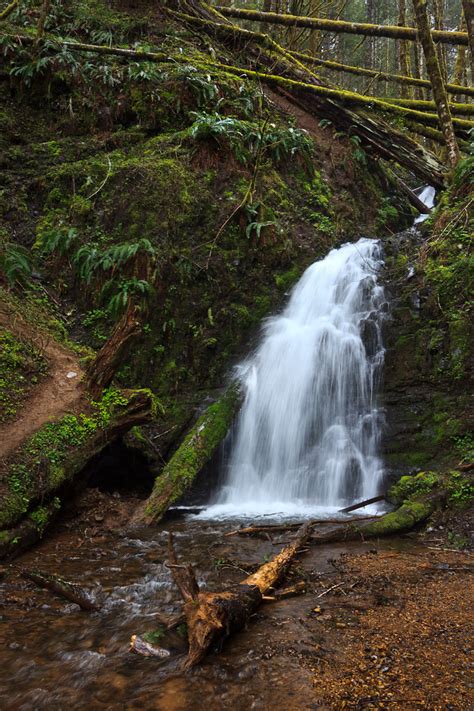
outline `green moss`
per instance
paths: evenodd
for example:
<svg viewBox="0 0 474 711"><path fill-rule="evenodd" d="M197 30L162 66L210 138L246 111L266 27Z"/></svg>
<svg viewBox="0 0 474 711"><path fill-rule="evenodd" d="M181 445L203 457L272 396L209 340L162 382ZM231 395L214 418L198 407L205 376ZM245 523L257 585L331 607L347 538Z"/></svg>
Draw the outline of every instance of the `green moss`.
<svg viewBox="0 0 474 711"><path fill-rule="evenodd" d="M99 401L90 403L89 410L78 415L69 414L56 421L48 423L41 428L24 443L7 470L3 480L6 490L0 503L0 527L8 527L26 513L35 499L55 491L84 464L88 447L103 433L104 435L122 409L130 403L132 396L137 397L144 392L149 399L153 399L150 391L134 391L126 396L115 388L107 389Z"/></svg>
<svg viewBox="0 0 474 711"><path fill-rule="evenodd" d="M158 521L169 506L180 498L210 458L227 433L240 401L239 387L234 383L220 399L211 405L199 419L156 480L153 490L145 509L145 515L148 519Z"/></svg>
<svg viewBox="0 0 474 711"><path fill-rule="evenodd" d="M5 330L0 333L0 423L12 420L21 406L26 400L30 391L48 372L48 364L46 358L33 343L18 340L11 331Z"/></svg>
<svg viewBox="0 0 474 711"><path fill-rule="evenodd" d="M290 269L282 273L280 273L275 275L275 282L277 286L280 290L285 292L289 289L295 284L298 279L300 275L300 270L297 264Z"/></svg>
<svg viewBox="0 0 474 711"><path fill-rule="evenodd" d="M362 531L364 535L373 537L389 535L409 530L413 528L418 524L423 522L430 516L434 509L434 504L430 501L405 501L396 511L386 514L378 520L363 527Z"/></svg>
<svg viewBox="0 0 474 711"><path fill-rule="evenodd" d="M424 494L428 493L440 483L440 476L433 472L429 471L427 472L421 472L413 476L403 476L396 484L391 487L387 497L389 501L396 504L400 504L406 500L416 498Z"/></svg>

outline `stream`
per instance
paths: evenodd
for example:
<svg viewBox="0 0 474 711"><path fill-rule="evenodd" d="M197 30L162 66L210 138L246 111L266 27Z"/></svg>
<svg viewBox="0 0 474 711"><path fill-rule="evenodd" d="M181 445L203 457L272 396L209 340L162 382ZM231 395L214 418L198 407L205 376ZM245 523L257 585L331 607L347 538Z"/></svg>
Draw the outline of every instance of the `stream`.
<svg viewBox="0 0 474 711"><path fill-rule="evenodd" d="M331 639L311 612L319 601L318 596L333 585L335 570L333 562L341 553L366 551L374 545L357 543L312 547L298 564L299 573L307 580L307 594L264 604L245 630L226 643L219 655L210 654L201 666L183 676L177 668L185 648L177 637L175 648L176 656L163 661L129 653L130 636L156 630L158 617L174 615L180 608L180 598L165 564L168 531L172 529L178 554L194 565L201 585L217 590L243 579L247 571L275 554L291 536L283 533L270 540L222 535L242 523L206 521L190 517L171 521L156 528L139 529L125 533L106 531L94 538L81 539L62 528L36 548L21 557L21 567L57 573L96 592L97 600L104 600L102 610L93 613L80 611L78 607L20 580L0 583L0 596L4 601L2 612L2 664L0 668L0 695L3 711L18 711L80 709L162 709L166 711L187 711L193 709L283 709L288 707L300 710L318 708L314 679L318 663L326 663L337 648L337 639ZM392 541L383 546L397 545Z"/></svg>

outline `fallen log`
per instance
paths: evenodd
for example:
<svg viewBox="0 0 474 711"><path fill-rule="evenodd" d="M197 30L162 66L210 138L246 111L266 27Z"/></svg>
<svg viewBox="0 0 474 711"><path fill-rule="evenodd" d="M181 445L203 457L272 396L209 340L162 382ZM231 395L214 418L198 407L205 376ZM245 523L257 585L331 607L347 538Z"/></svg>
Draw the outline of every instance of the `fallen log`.
<svg viewBox="0 0 474 711"><path fill-rule="evenodd" d="M339 513L348 513L368 505L381 501L385 499L385 495L380 495L361 501L339 510Z"/></svg>
<svg viewBox="0 0 474 711"><path fill-rule="evenodd" d="M290 524L255 526L244 527L226 533L224 537L230 537L238 535L256 535L270 533L276 533L296 530L303 524L299 523L288 523ZM369 516L367 517L358 517L350 519L320 519L311 521L312 526L328 524L338 524L343 525L376 518L373 516Z"/></svg>
<svg viewBox="0 0 474 711"><path fill-rule="evenodd" d="M0 13L0 21L5 19L15 10L19 3L19 0L14 0L1 12Z"/></svg>
<svg viewBox="0 0 474 711"><path fill-rule="evenodd" d="M42 572L37 570L35 571L22 570L20 575L24 578L34 583L38 586L46 589L64 598L77 605L83 610L90 611L94 611L99 609L97 603L91 598L90 594L85 591L79 586L68 581L59 576Z"/></svg>
<svg viewBox="0 0 474 711"><path fill-rule="evenodd" d="M431 83L427 80L396 74L385 72L381 70L370 69L362 67L343 64L330 60L324 60L304 53L293 51L289 51L291 55L303 62L313 64L327 69L333 71L371 77L378 81L389 83L394 83L425 88L431 91ZM474 96L474 88L469 86L465 86L458 84L446 84L446 90L449 94L458 95Z"/></svg>
<svg viewBox="0 0 474 711"><path fill-rule="evenodd" d="M169 556L172 574L184 601L184 611L187 618L189 651L183 668L188 669L197 664L204 658L209 648L243 627L249 618L261 603L265 593L281 579L301 547L307 542L311 529L311 522L307 522L299 528L294 540L270 561L259 568L256 573L247 577L240 583L224 591L215 593L199 591L191 566L179 566L173 546L172 533L169 540Z"/></svg>
<svg viewBox="0 0 474 711"><path fill-rule="evenodd" d="M385 37L394 39L416 41L418 40L418 34L416 29L409 27L402 27L394 25L379 25L318 18L241 9L230 7L216 6L216 10L225 17L230 17L240 19L294 27L298 27L324 31L332 33L343 33L374 37ZM467 32L432 30L433 40L436 42L457 45L468 45L468 36Z"/></svg>
<svg viewBox="0 0 474 711"><path fill-rule="evenodd" d="M346 132L350 136L356 135L360 138L362 147L376 155L387 160L392 160L410 170L423 182L441 189L444 185L446 168L434 154L426 150L422 145L373 114L357 112L328 97L303 92L298 84L312 84L317 88L321 87L321 83L310 71L301 69L301 63L297 66L288 60L288 53L278 55L273 45L269 47L269 37L261 33L253 33L234 26L210 21L203 18L200 4L193 3L194 16L179 15L183 21L198 25L205 32L211 36L219 36L237 48L244 46L246 62L253 61L263 67L293 80L291 85L277 85L275 92L313 116L329 119L337 130ZM241 69L240 75L245 74L245 70Z"/></svg>
<svg viewBox="0 0 474 711"><path fill-rule="evenodd" d="M240 390L237 383L233 383L219 400L210 405L185 438L175 453L163 469L156 479L151 495L137 514L136 518L149 524L158 522L170 506L179 499L190 486L226 435L240 404Z"/></svg>

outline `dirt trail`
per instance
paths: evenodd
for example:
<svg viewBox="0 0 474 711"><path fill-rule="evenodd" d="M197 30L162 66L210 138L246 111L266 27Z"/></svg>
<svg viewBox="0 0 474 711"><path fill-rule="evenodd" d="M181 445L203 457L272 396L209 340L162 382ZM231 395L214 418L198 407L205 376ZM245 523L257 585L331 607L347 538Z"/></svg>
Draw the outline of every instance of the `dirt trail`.
<svg viewBox="0 0 474 711"><path fill-rule="evenodd" d="M15 420L0 426L0 459L7 457L28 437L46 423L55 419L75 408L84 395L84 371L80 366L77 356L45 334L37 332L28 324L23 321L11 322L7 314L0 310L0 327L7 328L22 339L30 341L39 349L48 361L50 373L32 391L28 400L20 410Z"/></svg>

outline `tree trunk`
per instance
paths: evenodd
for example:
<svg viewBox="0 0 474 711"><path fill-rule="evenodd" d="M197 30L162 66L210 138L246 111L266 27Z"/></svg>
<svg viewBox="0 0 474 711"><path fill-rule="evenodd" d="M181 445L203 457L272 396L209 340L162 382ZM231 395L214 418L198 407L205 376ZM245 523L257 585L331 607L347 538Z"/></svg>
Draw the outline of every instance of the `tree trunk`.
<svg viewBox="0 0 474 711"><path fill-rule="evenodd" d="M413 3L418 31L426 62L427 71L431 82L434 100L436 104L440 127L446 142L449 164L454 168L459 160L460 155L454 131L452 118L449 107L447 93L443 81L429 23L427 8L427 0L413 0Z"/></svg>
<svg viewBox="0 0 474 711"><path fill-rule="evenodd" d="M187 618L189 650L185 665L187 669L199 663L207 653L210 646L241 629L260 604L265 593L280 580L299 551L304 545L309 537L311 529L311 521L300 527L293 542L287 546L269 562L260 567L255 574L249 576L240 583L222 592L200 592L191 566L179 566L173 547L172 538L170 533L169 557L172 574L184 601L184 611Z"/></svg>
<svg viewBox="0 0 474 711"><path fill-rule="evenodd" d="M466 21L470 55L471 71L471 80L474 84L474 4L473 0L462 0L462 4L464 13L465 21Z"/></svg>
<svg viewBox="0 0 474 711"><path fill-rule="evenodd" d="M37 26L37 32L36 37L38 40L43 38L45 29L45 25L50 8L51 0L43 0L43 4L41 9L39 18Z"/></svg>
<svg viewBox="0 0 474 711"><path fill-rule="evenodd" d="M93 395L97 395L112 382L116 372L122 361L124 353L130 343L140 332L140 327L139 308L129 300L128 307L115 326L110 336L106 342L98 352L87 370L89 385L89 389Z"/></svg>
<svg viewBox="0 0 474 711"><path fill-rule="evenodd" d="M211 458L217 448L225 437L238 410L241 400L240 390L237 384L233 383L221 398L208 407L184 439L177 450L157 477L151 494L143 508L136 517L150 524L158 522L170 506L181 497L192 484L196 477Z"/></svg>
<svg viewBox="0 0 474 711"><path fill-rule="evenodd" d="M298 27L321 30L334 33L344 33L375 37L382 37L415 41L418 37L416 29L408 27L399 27L395 25L375 25L337 20L293 16L295 15L278 15L274 13L265 13L251 10L247 10L217 6L216 10L224 16L273 24L278 24L293 27ZM468 37L466 33L455 31L433 31L433 41L456 45L461 44L468 45Z"/></svg>
<svg viewBox="0 0 474 711"><path fill-rule="evenodd" d="M467 57L466 47L460 45L457 52L456 61L453 74L453 83L462 84L464 77L466 73L467 67L466 63ZM466 26L464 14L462 11L459 26L460 31L464 30ZM456 96L453 101L458 101Z"/></svg>
<svg viewBox="0 0 474 711"><path fill-rule="evenodd" d="M434 13L435 29L438 30L443 30L444 26L444 0L433 0ZM438 44L436 48L440 69L443 79L444 84L446 84L448 79L446 51L445 46Z"/></svg>
<svg viewBox="0 0 474 711"><path fill-rule="evenodd" d="M399 69L401 74L408 77L410 74L409 50L407 42L404 39L398 42L399 56L398 55L399 62ZM399 19L398 26L403 27L407 24L406 17L406 0L399 0ZM402 83L400 91L402 98L410 98L410 92L406 83Z"/></svg>

